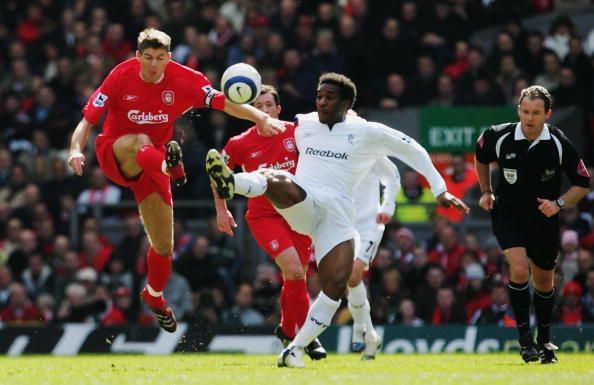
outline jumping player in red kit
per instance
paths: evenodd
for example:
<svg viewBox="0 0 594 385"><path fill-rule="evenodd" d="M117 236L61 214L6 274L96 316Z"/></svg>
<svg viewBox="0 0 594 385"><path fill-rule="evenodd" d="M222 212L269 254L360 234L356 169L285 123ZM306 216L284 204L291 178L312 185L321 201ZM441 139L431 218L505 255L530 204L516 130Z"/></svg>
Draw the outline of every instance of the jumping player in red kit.
<svg viewBox="0 0 594 385"><path fill-rule="evenodd" d="M141 293L141 298L153 312L161 328L169 332L174 332L177 326L175 318L162 294L171 273L171 257L173 246L173 211L170 178L178 185L183 185L186 180L180 146L176 141L166 142L172 138L174 121L189 109L208 107L223 111L238 118L250 120L256 123L263 135L274 135L285 130L283 124L251 106L227 103L222 93L213 89L207 78L201 73L172 61L170 49L171 38L165 33L154 29L146 29L139 34L136 57L125 61L115 67L89 99L83 110L84 116L75 129L72 137L68 164L78 175L82 175L86 157L82 155L92 127L107 112L102 134L97 137L95 144L97 160L102 170L109 179L121 186L132 188L151 246L147 255L148 273L148 282Z"/></svg>
<svg viewBox="0 0 594 385"><path fill-rule="evenodd" d="M295 337L297 329L302 327L309 310L309 301L306 285L306 271L311 252L311 239L292 230L283 217L276 211L265 197L260 196L248 199L248 210L246 214L246 221L256 241L274 260L281 270L284 280L281 292L281 323L275 333L285 346ZM222 153L230 169L240 165L245 171L252 171L262 168L269 168L287 171L294 174L296 169L298 156L294 138L294 123L284 122L286 130L281 134L271 137L263 138L258 127L254 126L242 133L230 139L224 148ZM253 102L254 107L268 114L274 118L278 118L281 108L278 92L273 86L263 85L260 96ZM219 230L232 235L232 230L236 225L232 215L227 208L225 200L218 197L217 190L213 188ZM328 354L316 338L305 350L312 359L323 359Z"/></svg>

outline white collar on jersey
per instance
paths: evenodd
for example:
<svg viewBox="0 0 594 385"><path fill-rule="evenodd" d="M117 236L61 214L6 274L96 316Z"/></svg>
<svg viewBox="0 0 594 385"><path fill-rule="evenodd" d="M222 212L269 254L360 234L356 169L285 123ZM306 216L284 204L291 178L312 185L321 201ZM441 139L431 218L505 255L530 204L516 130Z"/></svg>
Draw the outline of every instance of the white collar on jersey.
<svg viewBox="0 0 594 385"><path fill-rule="evenodd" d="M542 140L551 140L551 136L550 131L548 127L548 124L545 123L539 137L531 144L534 145L537 143ZM521 127L521 123L519 121L515 127L514 138L516 141L521 140L528 140L528 139L524 134Z"/></svg>
<svg viewBox="0 0 594 385"><path fill-rule="evenodd" d="M141 72L139 72L139 76L141 79L143 81L150 84L157 84L161 82L164 78L164 72L162 75L156 82L152 83L146 82L142 76Z"/></svg>

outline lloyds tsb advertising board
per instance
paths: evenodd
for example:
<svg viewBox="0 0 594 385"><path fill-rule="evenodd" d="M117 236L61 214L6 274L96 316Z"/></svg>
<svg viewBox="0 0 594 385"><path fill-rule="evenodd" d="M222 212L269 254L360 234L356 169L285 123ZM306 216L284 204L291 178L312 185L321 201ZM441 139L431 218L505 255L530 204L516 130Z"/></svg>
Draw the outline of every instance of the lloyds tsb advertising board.
<svg viewBox="0 0 594 385"><path fill-rule="evenodd" d="M420 143L431 153L451 153L456 152L465 153L474 151L476 140L482 132L491 125L517 121L517 110L512 107L450 107L446 108L432 107L425 107L420 109Z"/></svg>
<svg viewBox="0 0 594 385"><path fill-rule="evenodd" d="M69 324L45 326L9 326L0 324L0 355L16 356L26 354L76 355L82 353L108 353L167 354L178 352L228 352L250 354L276 354L283 348L270 327L240 327L230 328L180 323L175 333L168 333L155 327L143 327L137 326L119 327L90 324ZM516 329L493 326L441 326L411 327L391 325L376 327L383 341L382 354L474 353L506 352L519 350ZM594 324L583 326L569 327L553 326L551 334L552 341L559 346L562 352L594 353ZM329 352L349 353L352 327L331 325L322 335L320 339Z"/></svg>

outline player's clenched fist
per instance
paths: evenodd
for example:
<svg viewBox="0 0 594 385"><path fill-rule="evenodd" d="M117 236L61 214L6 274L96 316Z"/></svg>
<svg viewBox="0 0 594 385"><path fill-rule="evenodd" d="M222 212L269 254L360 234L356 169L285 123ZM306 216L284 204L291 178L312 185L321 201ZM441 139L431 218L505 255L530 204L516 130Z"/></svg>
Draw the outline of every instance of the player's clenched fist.
<svg viewBox="0 0 594 385"><path fill-rule="evenodd" d="M83 169L85 162L86 158L85 155L78 151L74 151L76 152L71 152L68 162L69 165L77 175L81 176L83 173Z"/></svg>

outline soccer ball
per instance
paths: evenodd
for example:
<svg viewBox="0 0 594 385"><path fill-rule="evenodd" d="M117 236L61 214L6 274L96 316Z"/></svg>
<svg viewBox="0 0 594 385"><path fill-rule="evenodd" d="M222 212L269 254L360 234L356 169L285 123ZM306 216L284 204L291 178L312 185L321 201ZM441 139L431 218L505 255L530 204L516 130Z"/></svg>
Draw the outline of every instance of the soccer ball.
<svg viewBox="0 0 594 385"><path fill-rule="evenodd" d="M236 104L244 104L253 102L259 95L261 90L261 76L257 70L251 65L244 63L237 63L227 68L222 75L221 83L221 87L227 99Z"/></svg>

